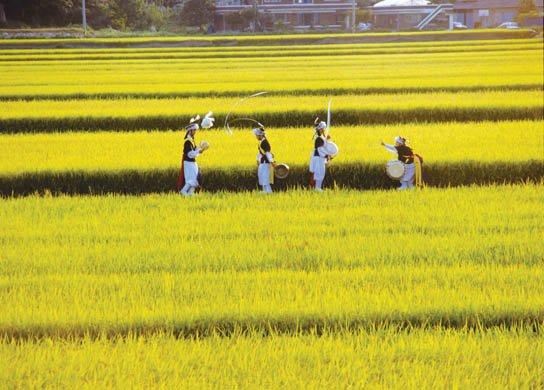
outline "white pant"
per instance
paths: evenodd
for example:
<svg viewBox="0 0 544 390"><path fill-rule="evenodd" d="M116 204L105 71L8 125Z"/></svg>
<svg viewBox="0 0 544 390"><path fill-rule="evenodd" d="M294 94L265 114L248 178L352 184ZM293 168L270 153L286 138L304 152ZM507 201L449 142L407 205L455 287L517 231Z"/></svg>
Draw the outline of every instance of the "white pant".
<svg viewBox="0 0 544 390"><path fill-rule="evenodd" d="M265 163L261 163L258 168L258 177L259 185L263 186L266 185L270 185L270 164Z"/></svg>
<svg viewBox="0 0 544 390"><path fill-rule="evenodd" d="M315 156L312 154L309 171L314 174L314 180L324 180L325 175L326 171L326 158L317 156Z"/></svg>
<svg viewBox="0 0 544 390"><path fill-rule="evenodd" d="M405 164L405 175L401 178L400 183L401 181L401 185L398 189L400 190L414 187L415 175L415 165L416 164L413 163L409 164Z"/></svg>
<svg viewBox="0 0 544 390"><path fill-rule="evenodd" d="M190 184L185 184L183 188L181 189L180 193L183 195L190 196L194 194L195 187L188 185Z"/></svg>
<svg viewBox="0 0 544 390"><path fill-rule="evenodd" d="M196 162L192 162L184 161L184 175L185 183L189 185L189 186L196 187L198 186L197 175L198 177L198 166Z"/></svg>

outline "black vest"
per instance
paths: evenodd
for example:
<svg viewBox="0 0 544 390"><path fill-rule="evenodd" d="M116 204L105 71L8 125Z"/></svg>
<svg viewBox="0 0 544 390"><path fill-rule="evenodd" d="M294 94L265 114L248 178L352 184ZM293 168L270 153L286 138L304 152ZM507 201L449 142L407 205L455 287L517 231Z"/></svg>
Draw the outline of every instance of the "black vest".
<svg viewBox="0 0 544 390"><path fill-rule="evenodd" d="M266 152L270 152L271 151L271 147L267 139L263 137L263 139L259 144L258 148L260 153L261 153L261 158L260 163L269 163L272 161L268 161L268 159L266 155Z"/></svg>
<svg viewBox="0 0 544 390"><path fill-rule="evenodd" d="M325 140L323 136L320 136L316 137L314 145L314 154L312 155L319 157L319 155L318 148L324 146L325 142Z"/></svg>
<svg viewBox="0 0 544 390"><path fill-rule="evenodd" d="M409 164L413 163L414 162L413 153L412 149L409 147L405 145L394 146L397 150L398 156L398 160L404 163Z"/></svg>
<svg viewBox="0 0 544 390"><path fill-rule="evenodd" d="M192 162L196 162L195 158L191 158L188 156L188 152L196 150L196 144L193 140L189 138L185 138L184 144L183 159L185 161Z"/></svg>

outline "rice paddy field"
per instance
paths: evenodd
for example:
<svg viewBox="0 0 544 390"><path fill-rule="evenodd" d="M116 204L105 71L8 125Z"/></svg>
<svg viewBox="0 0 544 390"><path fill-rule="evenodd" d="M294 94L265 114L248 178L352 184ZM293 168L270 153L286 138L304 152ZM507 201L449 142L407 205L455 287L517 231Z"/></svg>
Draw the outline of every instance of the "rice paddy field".
<svg viewBox="0 0 544 390"><path fill-rule="evenodd" d="M0 389L255 388L539 389L544 387L544 116L543 41L521 31L474 41L462 31L433 42L439 34L407 34L413 42L395 42L395 36L382 34L371 44L356 36L278 36L201 39L147 38L78 40L9 40L0 43L0 256ZM233 126L232 136L222 129L226 115L238 100L260 90L268 93L239 104L231 119L250 117L265 124L276 160L291 166L289 178L275 182L276 193L268 196L256 192L256 139L242 121ZM212 147L198 158L204 181L199 195L185 199L175 192L185 126L192 116L214 110L216 129L198 131L196 141L207 140ZM379 143L392 143L396 135L405 136L424 159L425 189L396 192L383 170L391 156ZM308 168L315 116L326 118L327 102L333 98L330 134L341 150L327 171L324 194L308 190Z"/></svg>

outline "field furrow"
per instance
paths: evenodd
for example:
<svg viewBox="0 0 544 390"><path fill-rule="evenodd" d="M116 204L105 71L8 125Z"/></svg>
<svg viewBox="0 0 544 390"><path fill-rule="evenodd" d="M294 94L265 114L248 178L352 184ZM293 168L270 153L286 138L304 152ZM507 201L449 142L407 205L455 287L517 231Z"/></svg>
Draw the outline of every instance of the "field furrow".
<svg viewBox="0 0 544 390"><path fill-rule="evenodd" d="M218 126L224 124L226 116L238 99L232 98L194 98L190 99L145 99L56 101L52 100L0 102L0 133L25 133L58 132L75 130L84 131L114 130L119 131L152 130L166 130L183 128L190 118L203 111L213 110ZM543 90L531 91L491 91L452 93L358 95L338 96L334 98L334 115L333 122L335 126L347 125L446 122L502 121L531 120L540 121L544 119ZM325 118L328 98L323 96L274 96L268 97L264 96L250 101L237 108L235 116L230 117L231 122L240 118L252 118L268 126L281 127L297 127L311 124L317 115Z"/></svg>
<svg viewBox="0 0 544 390"><path fill-rule="evenodd" d="M7 229L1 234L0 303L4 309L0 324L0 333L10 338L80 337L86 334L175 333L190 335L247 330L291 332L342 327L349 329L389 326L493 327L543 323L544 274L541 267L544 256L541 221L544 216L542 184L534 185L465 188L407 193L341 191L320 195L301 190L262 198L250 193L234 195L204 195L188 200L175 195L135 197L37 197L3 200L0 214ZM399 202L403 202L402 217L410 224L397 224ZM404 250L401 254L390 249L393 242ZM515 198L517 202L504 207L505 203Z"/></svg>
<svg viewBox="0 0 544 390"><path fill-rule="evenodd" d="M281 388L351 388L379 389L388 388L419 389L477 388L488 390L499 388L516 390L542 387L542 372L544 368L544 342L533 331L524 327L510 331L500 328L485 332L441 330L411 330L400 331L394 328L378 328L372 331L349 331L330 330L320 337L313 335L271 335L265 338L259 331L248 334L237 333L234 337L224 338L219 332L208 338L179 339L170 335L160 335L144 338L133 335L124 339L109 340L105 338L58 342L47 339L34 343L0 343L0 363L5 369L0 372L0 382L10 389L22 382L29 388L42 388L54 384L60 388L75 387L79 389L176 388L206 389L215 388L277 388L281 383Z"/></svg>
<svg viewBox="0 0 544 390"><path fill-rule="evenodd" d="M473 51L455 53L397 54L394 46L390 54L370 55L338 55L331 61L315 61L318 50L309 49L307 57L238 58L238 52L232 52L232 58L171 59L167 60L155 59L130 60L130 51L117 54L124 57L122 61L100 60L87 61L81 60L23 61L19 63L0 63L0 100L21 99L30 100L52 98L58 99L99 97L104 98L137 97L185 97L242 96L262 89L278 95L302 95L320 94L335 95L381 93L398 93L436 91L475 91L489 89L529 89L542 90L543 77L542 58L542 41L535 41L536 50L504 50L495 52ZM516 47L513 42L506 47Z"/></svg>

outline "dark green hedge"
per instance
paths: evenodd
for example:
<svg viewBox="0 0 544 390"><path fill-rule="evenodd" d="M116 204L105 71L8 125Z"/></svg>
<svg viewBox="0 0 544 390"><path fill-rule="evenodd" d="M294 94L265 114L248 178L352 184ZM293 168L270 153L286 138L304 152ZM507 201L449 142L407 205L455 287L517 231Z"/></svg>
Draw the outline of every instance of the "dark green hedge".
<svg viewBox="0 0 544 390"><path fill-rule="evenodd" d="M101 339L105 337L115 339L138 336L150 336L156 334L172 335L178 338L196 338L221 335L227 337L234 335L253 335L258 334L262 336L283 334L292 335L308 334L317 335L334 332L352 332L392 328L399 331L410 330L415 328L432 330L441 329L484 330L496 328L533 331L536 338L544 331L544 315L541 310L527 311L513 311L502 313L493 313L474 311L461 312L451 315L431 311L414 314L398 314L348 318L342 317L324 317L317 314L309 314L300 316L258 317L246 318L233 316L218 318L208 318L185 321L155 322L144 322L121 326L99 323L39 325L33 325L24 327L4 326L0 327L0 336L11 342L16 341L38 341L48 338L74 341L81 338Z"/></svg>
<svg viewBox="0 0 544 390"><path fill-rule="evenodd" d="M396 88L390 87L348 88L320 88L268 91L266 96L334 96L357 95L388 94L426 93L439 92L447 93L466 92L507 91L531 91L542 90L542 84L511 84L509 85L466 86L409 87L400 87ZM55 100L114 99L163 99L186 98L232 97L243 98L256 92L252 90L247 90L238 89L227 91L206 91L170 92L164 93L156 91L152 92L136 92L74 93L58 93L22 95L0 95L0 101L16 101Z"/></svg>
<svg viewBox="0 0 544 390"><path fill-rule="evenodd" d="M134 55L114 54L99 56L86 54L82 54L75 58L58 55L41 55L33 56L29 54L23 61L27 62L76 61L116 61L153 60L210 59L237 58L275 58L281 54L262 51L228 52L224 53L218 52L210 53L194 51L186 53L165 53L159 56L155 53ZM477 47L468 49L451 47L436 47L434 48L408 51L401 48L394 52L387 49L358 49L332 50L318 53L320 57L346 56L387 55L393 54L398 55L402 54L409 55L439 53L456 53L485 52L524 51L531 50L530 48L513 46L507 49L490 46L485 48ZM288 54L289 57L310 57L315 54L305 51L293 51ZM21 58L4 57L0 57L0 63L21 62Z"/></svg>
<svg viewBox="0 0 544 390"><path fill-rule="evenodd" d="M455 122L525 120L544 120L544 107L447 107L423 108L372 110L357 110L339 109L335 110L334 125L353 125L376 124ZM165 130L182 128L190 120L190 116L146 115L147 116L123 117L76 117L8 119L0 120L0 133L8 134L13 133L31 133L81 131L100 131L104 130L123 131L152 130ZM252 117L270 127L293 127L306 126L315 116L315 111L297 110L272 112L252 112ZM225 113L216 113L215 117L218 124L224 123Z"/></svg>
<svg viewBox="0 0 544 390"><path fill-rule="evenodd" d="M312 37L307 35L298 37L294 34L290 36L284 36L256 38L250 40L245 39L245 35L231 36L223 36L219 35L211 39L193 39L196 37L179 37L175 39L168 37L161 39L161 37L146 39L131 38L105 39L96 38L78 39L69 38L54 40L42 39L12 40L6 39L0 41L0 49L25 49L98 48L118 48L161 47L193 47L254 46L322 44L369 43L431 42L444 41L511 39L527 39L535 36L536 32L526 29L517 30L482 30L439 32L425 32L374 34L364 33L327 36L319 33Z"/></svg>
<svg viewBox="0 0 544 390"><path fill-rule="evenodd" d="M0 195L5 197L30 195L37 193L67 194L71 195L116 193L127 194L161 193L175 191L179 171L176 169L143 171L133 170L110 172L51 172L29 173L12 176L0 176ZM485 163L470 161L459 163L425 164L424 169L424 179L428 186L437 187L458 186L475 184L479 185L528 182L541 182L544 178L544 161L532 161L512 163L507 162ZM397 187L398 183L391 180L384 173L385 165L360 163L356 164L333 164L328 169L324 184L324 188L372 189L387 189ZM203 172L203 190L208 192L225 191L249 191L258 189L256 169L239 168L230 170L216 169ZM309 175L307 166L296 166L291 168L289 177L284 180L277 180L274 189L279 190L309 186Z"/></svg>

